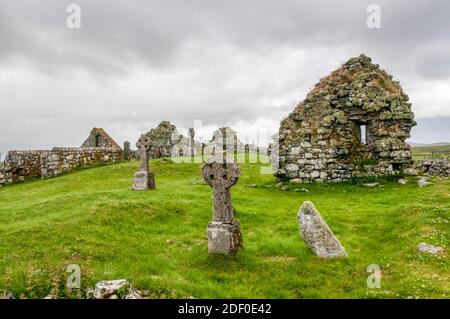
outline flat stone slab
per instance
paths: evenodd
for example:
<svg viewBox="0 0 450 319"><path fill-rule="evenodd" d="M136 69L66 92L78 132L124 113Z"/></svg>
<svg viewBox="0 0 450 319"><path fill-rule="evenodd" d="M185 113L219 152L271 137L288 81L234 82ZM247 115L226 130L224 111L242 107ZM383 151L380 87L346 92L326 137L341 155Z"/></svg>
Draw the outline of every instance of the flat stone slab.
<svg viewBox="0 0 450 319"><path fill-rule="evenodd" d="M445 249L442 247L424 243L420 243L417 247L417 250L421 252L433 254L441 254L445 252Z"/></svg>
<svg viewBox="0 0 450 319"><path fill-rule="evenodd" d="M325 258L348 257L345 249L336 237L323 219L311 201L305 201L300 208L297 217L298 218L300 235L310 249L320 258Z"/></svg>
<svg viewBox="0 0 450 319"><path fill-rule="evenodd" d="M379 185L379 183L375 182L373 183L368 183L362 184L366 187L372 188L375 187Z"/></svg>

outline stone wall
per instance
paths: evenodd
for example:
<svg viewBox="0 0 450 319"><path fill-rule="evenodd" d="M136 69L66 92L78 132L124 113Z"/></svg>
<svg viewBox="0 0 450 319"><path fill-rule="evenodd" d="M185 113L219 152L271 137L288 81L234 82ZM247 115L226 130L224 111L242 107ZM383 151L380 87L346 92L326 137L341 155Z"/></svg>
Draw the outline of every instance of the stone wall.
<svg viewBox="0 0 450 319"><path fill-rule="evenodd" d="M417 163L416 164L416 168L418 169L423 173L427 175L442 177L450 177L450 156L442 156L441 158L429 160L421 161Z"/></svg>
<svg viewBox="0 0 450 319"><path fill-rule="evenodd" d="M41 177L44 178L55 176L72 170L79 167L88 166L96 164L105 164L119 161L123 159L123 150L118 149L99 147L92 148L54 148L48 152L44 152L41 157Z"/></svg>
<svg viewBox="0 0 450 319"><path fill-rule="evenodd" d="M22 181L28 178L34 178L41 177L41 155L47 151L33 150L29 151L9 151L6 156L5 161L5 165L10 171L12 181Z"/></svg>
<svg viewBox="0 0 450 319"><path fill-rule="evenodd" d="M12 182L12 178L11 171L9 168L0 167L0 187L3 185L8 184Z"/></svg>
<svg viewBox="0 0 450 319"><path fill-rule="evenodd" d="M123 160L123 151L119 148L93 147L91 148L54 148L49 151L9 151L6 157L4 169L0 169L0 185L2 185L31 178L46 178L58 175L72 170L79 167L88 166L96 164L105 164Z"/></svg>

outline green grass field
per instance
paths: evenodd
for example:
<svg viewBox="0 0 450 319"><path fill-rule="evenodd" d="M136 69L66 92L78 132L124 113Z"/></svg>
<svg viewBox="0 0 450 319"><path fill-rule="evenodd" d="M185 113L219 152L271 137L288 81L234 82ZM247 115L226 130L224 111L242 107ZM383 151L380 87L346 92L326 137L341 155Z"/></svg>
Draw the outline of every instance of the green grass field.
<svg viewBox="0 0 450 319"><path fill-rule="evenodd" d="M450 298L450 265L448 255L436 256L418 253L415 248L421 241L449 248L450 180L432 179L433 185L423 188L418 187L415 179L411 178L406 186L401 186L393 180L379 180L383 187L365 188L360 181L342 184L289 185L289 189L284 191L275 187L276 183L272 175L261 175L257 164L241 164L242 175L232 192L237 217L241 222L245 248L233 258L207 255L206 227L211 218L211 188L201 181L200 164L179 164L157 160L150 163L155 172L157 190L136 193L131 190L132 176L138 165L136 161L82 170L52 179L26 182L0 188L0 290L12 291L15 295L30 298L42 298L51 291L62 297L80 297L82 292L64 290L67 264L80 264L82 288L93 287L96 281L126 278L135 286L157 298ZM348 259L322 260L314 256L299 237L296 217L299 206L306 200L312 200L349 254ZM382 270L381 289L367 289L367 266L378 263ZM295 192L295 188L307 187L310 192Z"/></svg>
<svg viewBox="0 0 450 319"><path fill-rule="evenodd" d="M446 145L442 146L420 146L412 147L412 156L414 160L420 160L435 159L441 156L450 156L450 145Z"/></svg>

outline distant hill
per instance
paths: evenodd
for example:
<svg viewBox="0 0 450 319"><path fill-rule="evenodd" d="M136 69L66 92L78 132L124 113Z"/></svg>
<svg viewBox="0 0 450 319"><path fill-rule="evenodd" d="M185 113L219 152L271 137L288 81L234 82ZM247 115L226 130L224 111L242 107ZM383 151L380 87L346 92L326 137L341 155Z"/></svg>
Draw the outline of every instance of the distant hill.
<svg viewBox="0 0 450 319"><path fill-rule="evenodd" d="M450 142L442 142L428 143L430 144L424 143L419 143L409 142L407 143L413 147L427 147L442 146L446 146L450 145Z"/></svg>

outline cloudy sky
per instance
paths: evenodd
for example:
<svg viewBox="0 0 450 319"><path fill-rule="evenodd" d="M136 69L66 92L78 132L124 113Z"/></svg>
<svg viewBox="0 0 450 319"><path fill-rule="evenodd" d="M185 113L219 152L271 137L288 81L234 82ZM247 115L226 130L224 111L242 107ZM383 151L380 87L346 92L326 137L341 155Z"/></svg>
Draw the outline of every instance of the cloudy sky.
<svg viewBox="0 0 450 319"><path fill-rule="evenodd" d="M93 127L102 127L121 144L126 140L135 141L140 133L147 131L165 119L172 121L183 133L198 120L203 120L203 134L208 135L215 127L228 125L252 139L257 130L275 132L279 123L321 78L351 57L364 53L400 80L406 93L410 96L419 125L413 131L412 142L450 142L450 2L446 0L377 0L311 1L285 0L203 0L70 0L0 0L0 153L12 149L45 149L54 146L79 146ZM81 7L81 29L67 28L67 8L73 2ZM381 28L367 28L368 4L378 4L381 9Z"/></svg>

